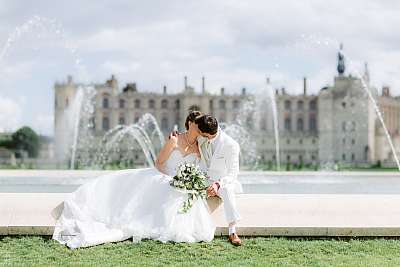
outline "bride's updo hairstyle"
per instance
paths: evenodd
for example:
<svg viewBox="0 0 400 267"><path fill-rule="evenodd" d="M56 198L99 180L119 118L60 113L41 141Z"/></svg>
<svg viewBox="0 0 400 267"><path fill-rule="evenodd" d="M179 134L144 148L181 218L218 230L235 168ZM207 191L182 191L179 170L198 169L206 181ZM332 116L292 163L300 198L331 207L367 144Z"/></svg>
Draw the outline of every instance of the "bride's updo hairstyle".
<svg viewBox="0 0 400 267"><path fill-rule="evenodd" d="M203 114L199 111L190 111L190 112L186 118L185 125L186 130L189 130L189 122L195 122L195 119Z"/></svg>
<svg viewBox="0 0 400 267"><path fill-rule="evenodd" d="M212 135L216 134L218 130L218 123L217 119L213 116L209 115L203 115L201 116L200 116L195 119L195 123L197 124L198 128L202 133L206 133Z"/></svg>

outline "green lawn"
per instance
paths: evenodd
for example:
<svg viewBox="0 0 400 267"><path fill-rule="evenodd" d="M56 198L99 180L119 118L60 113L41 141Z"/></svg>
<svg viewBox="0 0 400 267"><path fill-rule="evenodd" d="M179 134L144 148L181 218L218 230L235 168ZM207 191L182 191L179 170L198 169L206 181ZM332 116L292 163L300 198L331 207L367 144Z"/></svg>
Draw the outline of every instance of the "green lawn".
<svg viewBox="0 0 400 267"><path fill-rule="evenodd" d="M169 243L163 244L159 242L147 240L135 245L129 241L100 245L95 247L71 250L46 237L35 236L27 237L0 237L0 266L53 266L57 265L70 266L122 266L130 265L143 266L162 266L166 265L187 266L400 266L400 240L384 239L359 240L311 239L267 238L244 238L244 247L233 247L223 238L216 238L212 243L178 244Z"/></svg>

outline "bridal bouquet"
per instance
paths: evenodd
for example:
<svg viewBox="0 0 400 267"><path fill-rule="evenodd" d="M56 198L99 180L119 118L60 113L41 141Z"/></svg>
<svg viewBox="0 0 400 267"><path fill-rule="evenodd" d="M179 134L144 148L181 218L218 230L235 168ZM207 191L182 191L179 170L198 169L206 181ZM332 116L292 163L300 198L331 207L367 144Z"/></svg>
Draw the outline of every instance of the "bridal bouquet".
<svg viewBox="0 0 400 267"><path fill-rule="evenodd" d="M206 174L201 171L198 166L192 163L184 163L179 166L178 173L174 176L170 182L170 185L181 190L182 190L188 194L188 199L184 202L182 207L179 212L182 213L186 213L193 205L195 199L201 198L205 199L207 195L206 190L208 186L207 182L207 178Z"/></svg>

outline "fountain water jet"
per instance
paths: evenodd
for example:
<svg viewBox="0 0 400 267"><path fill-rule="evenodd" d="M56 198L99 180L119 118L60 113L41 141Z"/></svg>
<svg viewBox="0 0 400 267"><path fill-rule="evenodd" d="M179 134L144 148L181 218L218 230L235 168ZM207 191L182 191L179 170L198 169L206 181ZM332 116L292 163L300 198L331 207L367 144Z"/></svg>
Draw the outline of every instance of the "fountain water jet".
<svg viewBox="0 0 400 267"><path fill-rule="evenodd" d="M78 51L76 47L68 42L66 34L63 28L62 24L55 19L52 19L35 15L33 18L15 28L15 30L11 33L9 35L4 46L0 51L0 62L2 61L11 47L11 45L24 35L31 32L35 30L40 30L49 32L55 36L59 37L63 44L63 48L67 49L73 58L74 62L79 74L83 80L88 81L88 73L85 66L81 64L82 61L78 54ZM40 36L37 37L40 38Z"/></svg>
<svg viewBox="0 0 400 267"><path fill-rule="evenodd" d="M267 88L268 94L271 100L271 107L273 115L274 134L275 138L276 159L277 167L277 171L281 170L280 169L280 154L279 135L279 126L278 121L277 110L275 94L274 90L270 84L269 79L268 77L267 82Z"/></svg>
<svg viewBox="0 0 400 267"><path fill-rule="evenodd" d="M384 120L380 111L377 103L371 92L371 91L365 80L359 72L353 67L354 70L356 74L359 78L360 79L363 90L367 93L368 97L371 101L373 105L374 109L383 128L386 137L394 157L397 167L400 172L400 163L392 140L390 135L384 122ZM350 65L350 67L354 65L352 61L350 60L349 59Z"/></svg>
<svg viewBox="0 0 400 267"><path fill-rule="evenodd" d="M132 141L136 141L139 145L142 151L145 156L147 165L149 166L153 166L156 159L156 148L154 145L156 143L154 139L154 135L150 137L150 135L145 131L150 129L149 124L153 126L152 133L156 132L159 136L160 145L157 149L158 151L163 146L164 142L163 136L155 119L153 115L147 113L142 116L138 122L127 126L123 125L119 125L110 130L106 133L102 139L102 145L103 149L100 154L100 159L98 163L99 164L104 166L110 159L112 156L111 154L112 150L119 152L123 144L122 143L125 137L130 137L134 139L128 139L127 142ZM132 143L129 147L133 149Z"/></svg>

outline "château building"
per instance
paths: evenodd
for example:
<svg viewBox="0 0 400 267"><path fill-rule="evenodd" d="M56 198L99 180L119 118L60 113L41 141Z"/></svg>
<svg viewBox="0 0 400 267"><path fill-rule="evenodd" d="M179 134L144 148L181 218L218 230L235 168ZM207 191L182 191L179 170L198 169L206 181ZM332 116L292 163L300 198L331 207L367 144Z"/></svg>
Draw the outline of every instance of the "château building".
<svg viewBox="0 0 400 267"><path fill-rule="evenodd" d="M363 78L346 75L344 57L341 50L338 54L337 76L335 76L332 85L323 87L317 94L307 94L307 79L304 78L302 94L297 95L291 94L284 88L276 89L275 94L278 118L281 163L326 163L339 162L350 165L366 166L378 163L394 166L394 156L376 112L374 103L364 87L368 87L380 110L398 155L400 154L400 96L392 96L389 87L385 86L380 95L376 88L370 85L369 71L366 64ZM94 84L93 86L97 92L95 102L95 110L93 119L95 135L101 137L110 129L118 125L136 123L144 113L151 113L157 120L165 136L177 125L180 130L184 130L184 119L190 110L198 110L216 116L220 122L232 123L242 111L242 106L248 100L254 99L254 95L249 94L244 87L239 94L231 94L225 88L221 88L218 94L211 93L206 89L204 76L202 80L202 87L200 91L188 85L187 77L184 78L183 89L177 93L169 93L165 85L160 91L144 91L137 87L136 83L128 83L121 89L114 75L103 84ZM259 157L262 162L276 162L274 128L271 105L266 105L263 115L252 121L248 129L254 136ZM65 129L61 118L77 92L78 84L69 76L66 83L55 83L55 148L65 137ZM143 157L138 149L137 161L143 161Z"/></svg>

